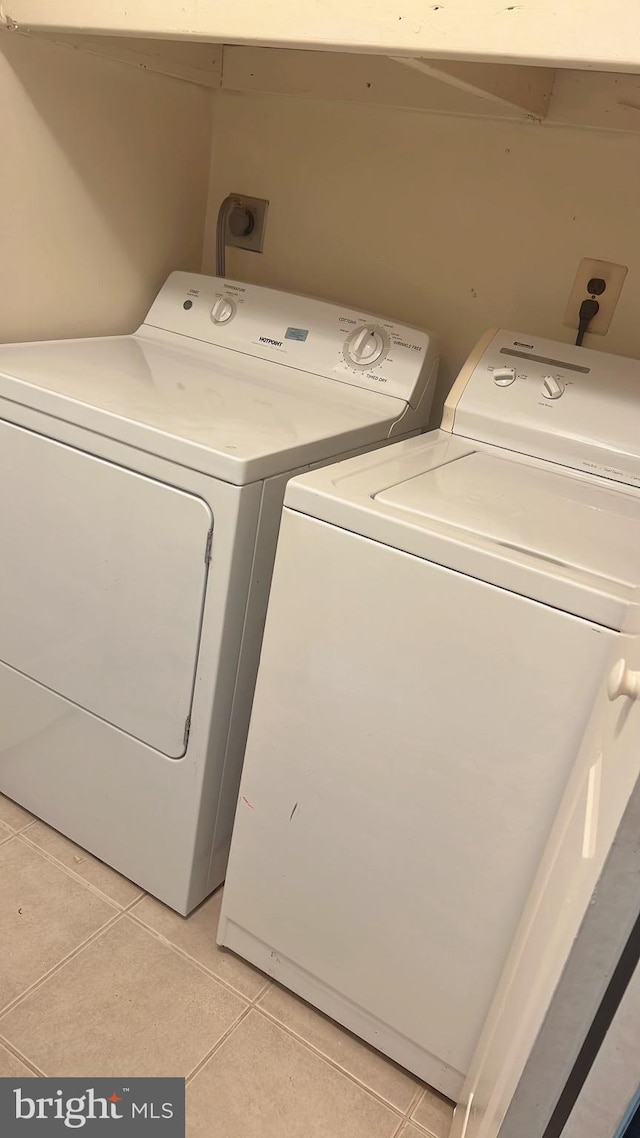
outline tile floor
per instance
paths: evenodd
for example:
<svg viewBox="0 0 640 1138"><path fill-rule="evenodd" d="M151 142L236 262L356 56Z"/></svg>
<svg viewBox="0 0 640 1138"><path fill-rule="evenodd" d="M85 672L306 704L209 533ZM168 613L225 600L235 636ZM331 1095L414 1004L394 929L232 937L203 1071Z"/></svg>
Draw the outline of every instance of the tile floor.
<svg viewBox="0 0 640 1138"><path fill-rule="evenodd" d="M8 799L0 798L0 1075L184 1075L187 1079L188 1138L426 1138L446 1138L451 1120L451 1104L243 962L215 946L215 932L222 893L215 894L185 921Z"/></svg>

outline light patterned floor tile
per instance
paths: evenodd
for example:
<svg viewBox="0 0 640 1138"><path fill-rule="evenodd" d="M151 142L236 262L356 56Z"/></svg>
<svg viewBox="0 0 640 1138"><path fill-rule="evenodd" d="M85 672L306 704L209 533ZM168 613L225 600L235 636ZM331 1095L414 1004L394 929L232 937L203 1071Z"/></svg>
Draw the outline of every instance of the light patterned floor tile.
<svg viewBox="0 0 640 1138"><path fill-rule="evenodd" d="M133 907L132 912L134 916L178 946L250 1000L254 999L269 981L266 977L233 955L217 947L216 936L222 898L221 888L207 900L187 918L182 917L151 897L145 897Z"/></svg>
<svg viewBox="0 0 640 1138"><path fill-rule="evenodd" d="M1 794L0 795L0 822L8 826L13 830L17 831L22 829L33 821L33 816L27 811L12 800Z"/></svg>
<svg viewBox="0 0 640 1138"><path fill-rule="evenodd" d="M43 822L38 821L30 827L24 838L43 850L105 894L119 906L125 907L143 893L140 887L134 884L80 847L76 845L63 835Z"/></svg>
<svg viewBox="0 0 640 1138"><path fill-rule="evenodd" d="M433 1138L447 1138L451 1125L454 1107L451 1102L434 1091L428 1088L424 1097L413 1111L412 1119L428 1133Z"/></svg>
<svg viewBox="0 0 640 1138"><path fill-rule="evenodd" d="M34 1072L24 1064L0 1043L0 1077L4 1078L7 1077L15 1078L22 1077L34 1077Z"/></svg>
<svg viewBox="0 0 640 1138"><path fill-rule="evenodd" d="M21 840L15 837L0 846L0 1009L16 998L98 929L116 915L117 911Z"/></svg>
<svg viewBox="0 0 640 1138"><path fill-rule="evenodd" d="M46 1074L62 1076L186 1076L234 1023L248 1005L130 919L126 915L0 1020L0 1034Z"/></svg>
<svg viewBox="0 0 640 1138"><path fill-rule="evenodd" d="M368 1087L402 1112L406 1112L421 1084L394 1064L284 989L274 985L260 1001L260 1005L286 1027L315 1047Z"/></svg>
<svg viewBox="0 0 640 1138"><path fill-rule="evenodd" d="M427 1132L411 1123L407 1123L400 1133L399 1138L428 1138L428 1132Z"/></svg>
<svg viewBox="0 0 640 1138"><path fill-rule="evenodd" d="M211 1138L215 1134L229 1138L349 1138L390 1138L397 1133L400 1117L257 1011L251 1011L189 1084L187 1094L188 1138Z"/></svg>
<svg viewBox="0 0 640 1138"><path fill-rule="evenodd" d="M188 1075L216 1048L188 1085L188 1138L363 1138L448 1138L453 1108L449 1102L428 1089L408 1120L402 1121L420 1089L418 1081L285 990L269 984L266 977L215 944L222 892L218 891L186 920L151 898L142 896L127 916L118 912L140 895L138 888L8 799L0 796L0 1009L21 994L23 999L0 1018L0 1077L31 1077L35 1072L10 1050L16 1048L35 1068L56 1076ZM61 966L32 992L27 989L55 965ZM250 1011L248 1002L259 997L259 1005Z"/></svg>

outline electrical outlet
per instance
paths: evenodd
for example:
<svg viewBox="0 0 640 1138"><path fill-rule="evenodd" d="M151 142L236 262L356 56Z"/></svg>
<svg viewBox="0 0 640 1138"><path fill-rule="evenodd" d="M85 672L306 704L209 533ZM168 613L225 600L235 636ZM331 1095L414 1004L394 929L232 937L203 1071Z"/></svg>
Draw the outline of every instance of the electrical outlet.
<svg viewBox="0 0 640 1138"><path fill-rule="evenodd" d="M627 267L618 264L584 258L579 265L569 297L563 323L565 327L579 329L579 311L582 301L590 297L587 286L591 278L600 278L605 281L606 288L597 298L600 307L598 312L590 322L588 332L603 335L607 333L617 305L627 273Z"/></svg>
<svg viewBox="0 0 640 1138"><path fill-rule="evenodd" d="M239 210L245 210L250 219L250 232L233 232L230 224L231 215L227 215L226 236L226 245L255 252L262 253L268 208L268 201L264 199L259 199L240 194L231 195L237 199Z"/></svg>

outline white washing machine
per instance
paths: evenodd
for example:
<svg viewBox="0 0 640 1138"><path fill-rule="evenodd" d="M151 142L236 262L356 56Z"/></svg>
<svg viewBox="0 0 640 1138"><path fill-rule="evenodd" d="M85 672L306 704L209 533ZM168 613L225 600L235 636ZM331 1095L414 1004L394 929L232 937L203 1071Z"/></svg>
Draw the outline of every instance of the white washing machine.
<svg viewBox="0 0 640 1138"><path fill-rule="evenodd" d="M422 427L429 412L438 359L429 334L308 298L194 274L174 273L159 294L141 328L130 336L0 346L0 790L183 914L223 881L284 489L289 474L349 452L356 453Z"/></svg>
<svg viewBox="0 0 640 1138"><path fill-rule="evenodd" d="M484 337L448 397L442 429L296 479L287 488L218 939L453 1099L459 1094L610 652L625 641L619 630L640 570L640 362L499 330Z"/></svg>

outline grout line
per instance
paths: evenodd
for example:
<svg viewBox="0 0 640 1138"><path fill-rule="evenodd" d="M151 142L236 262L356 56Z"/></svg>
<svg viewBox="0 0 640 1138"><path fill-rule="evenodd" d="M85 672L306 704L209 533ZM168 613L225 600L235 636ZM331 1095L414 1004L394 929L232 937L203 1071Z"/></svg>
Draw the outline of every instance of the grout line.
<svg viewBox="0 0 640 1138"><path fill-rule="evenodd" d="M269 991L272 987L273 983L271 979L267 978L265 983L263 987L257 994L251 1003L257 1006L262 999Z"/></svg>
<svg viewBox="0 0 640 1138"><path fill-rule="evenodd" d="M0 822L0 846L12 838L21 837L23 833L34 825L34 820L21 829L19 830L13 828L7 823ZM7 832L2 836L4 831Z"/></svg>
<svg viewBox="0 0 640 1138"><path fill-rule="evenodd" d="M122 912L129 914L134 907L147 895L142 889L139 894L127 905L123 908Z"/></svg>
<svg viewBox="0 0 640 1138"><path fill-rule="evenodd" d="M433 1138L432 1132L427 1131L411 1117L408 1117L405 1121L405 1125L408 1126L410 1125L415 1128L416 1132L420 1135L420 1138Z"/></svg>
<svg viewBox="0 0 640 1138"><path fill-rule="evenodd" d="M35 826L35 824L41 820L33 816L30 821L26 823L18 829L15 830L16 833L23 833L27 830Z"/></svg>
<svg viewBox="0 0 640 1138"><path fill-rule="evenodd" d="M433 1131L425 1129L422 1125L411 1118L407 1118L405 1121L407 1125L411 1124L422 1138L437 1138Z"/></svg>
<svg viewBox="0 0 640 1138"><path fill-rule="evenodd" d="M271 980L267 978L265 984L251 1001L248 1006L224 1035L198 1064L194 1068L187 1077L187 1081L192 1080L195 1076L206 1064L209 1060L248 1015L251 1010L256 1007L259 1000L271 986Z"/></svg>
<svg viewBox="0 0 640 1138"><path fill-rule="evenodd" d="M185 1081L187 1085L191 1082L229 1038L253 1009L253 1004L249 1004L215 1044L202 1058L194 1067L187 1076Z"/></svg>
<svg viewBox="0 0 640 1138"><path fill-rule="evenodd" d="M410 1116L407 1116L406 1123L411 1125L416 1128L420 1135L424 1135L424 1138L438 1138L434 1131L427 1128ZM427 1087L424 1094L428 1093L428 1089ZM453 1117L451 1121L453 1121Z"/></svg>
<svg viewBox="0 0 640 1138"><path fill-rule="evenodd" d="M434 1094L439 1098L444 1097L433 1088L425 1086L417 1099L412 1105L407 1115L407 1121L417 1128L420 1134L424 1134L427 1138L438 1138L435 1132L416 1120L413 1115L424 1100L430 1094ZM456 1103L452 1103L452 1113Z"/></svg>
<svg viewBox="0 0 640 1138"><path fill-rule="evenodd" d="M39 1069L35 1063L29 1059L12 1043L4 1036L0 1035L0 1044L11 1054L30 1069L37 1077L45 1077L44 1072Z"/></svg>
<svg viewBox="0 0 640 1138"><path fill-rule="evenodd" d="M266 977L266 981L264 985L250 1002L251 1007L256 1008L258 1007L259 1002L266 993L271 989L272 983L270 979Z"/></svg>
<svg viewBox="0 0 640 1138"><path fill-rule="evenodd" d="M300 1035L287 1025L283 1023L267 1010L256 1004L255 1011L274 1024L314 1054L323 1060L339 1073L343 1075L385 1107L400 1117L402 1122L409 1120L409 1116L398 1107L389 1101L354 1074ZM407 1077L413 1078L407 1071ZM362 1047L367 1046L362 1040Z"/></svg>
<svg viewBox="0 0 640 1138"><path fill-rule="evenodd" d="M103 924L53 966L26 989L6 1005L0 1008L0 1025L6 1016L42 986L73 959L120 921L123 915L120 911L115 911L113 917Z"/></svg>
<svg viewBox="0 0 640 1138"><path fill-rule="evenodd" d="M412 1119L407 1120L414 1126L421 1136L423 1135L427 1138L437 1138L435 1131L426 1128L421 1124ZM453 1123L453 1116L451 1120L450 1127Z"/></svg>
<svg viewBox="0 0 640 1138"><path fill-rule="evenodd" d="M250 1006L264 993L269 982L268 978L264 986L255 997L249 997L225 979L213 971L196 958L192 956L183 948L152 927L143 922L134 912L127 911L127 916L140 927L184 959L195 966L209 978L213 980L236 997L241 999Z"/></svg>
<svg viewBox="0 0 640 1138"><path fill-rule="evenodd" d="M407 1120L411 1121L412 1114L429 1090L427 1086L419 1077L408 1070L347 1028L342 1027L339 1023L294 993L290 993L296 1001L306 1005L311 1011L343 1032L366 1051L377 1057L416 1084L407 1109L404 1113ZM262 1006L262 996L267 994L264 991L262 995L256 999L256 1003L260 1003L260 1011L267 1017L283 1028L295 1037L305 1043L330 1062L334 1062L330 1057L285 1023L277 1018L275 1014ZM335 1061L338 1069L351 1077L363 1088L370 1091L371 1089L348 1070ZM287 991L277 980L272 980L271 986ZM382 1098L384 1104L392 1106L387 1100ZM402 1113L399 1107L393 1106L394 1110ZM378 1093L372 1090L373 1095Z"/></svg>
<svg viewBox="0 0 640 1138"><path fill-rule="evenodd" d="M426 1096L427 1092L427 1088L423 1087L420 1094L417 1096L416 1101L413 1102L410 1108L408 1113L408 1117L413 1121L412 1116L422 1102Z"/></svg>
<svg viewBox="0 0 640 1138"><path fill-rule="evenodd" d="M33 826L39 820L32 816L29 821L24 822L19 825L14 825L0 817L0 824L9 830L10 834L14 836ZM2 798L1 793L0 798Z"/></svg>
<svg viewBox="0 0 640 1138"><path fill-rule="evenodd" d="M121 905L91 882L67 865L61 861L48 851L30 839L26 833L23 831L15 836L28 848L38 853L51 864L62 870L66 875L76 882L86 887L93 895L107 903L120 914L127 908ZM91 858L87 851L83 851ZM83 847L75 847L81 849Z"/></svg>

